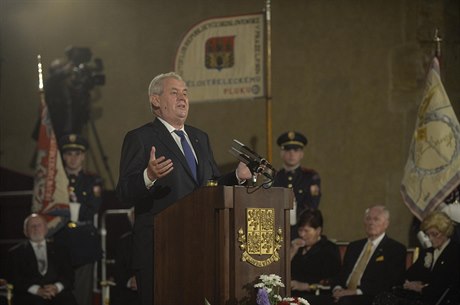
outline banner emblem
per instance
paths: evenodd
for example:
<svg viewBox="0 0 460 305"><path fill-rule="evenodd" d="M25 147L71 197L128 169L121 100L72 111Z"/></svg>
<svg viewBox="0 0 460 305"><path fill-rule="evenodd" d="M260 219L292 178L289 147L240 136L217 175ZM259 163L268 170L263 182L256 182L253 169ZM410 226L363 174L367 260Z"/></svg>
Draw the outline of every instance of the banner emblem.
<svg viewBox="0 0 460 305"><path fill-rule="evenodd" d="M214 37L207 40L206 43L205 60L206 68L211 69L215 69L219 70L226 68L230 68L234 66L234 36L228 36L226 37Z"/></svg>

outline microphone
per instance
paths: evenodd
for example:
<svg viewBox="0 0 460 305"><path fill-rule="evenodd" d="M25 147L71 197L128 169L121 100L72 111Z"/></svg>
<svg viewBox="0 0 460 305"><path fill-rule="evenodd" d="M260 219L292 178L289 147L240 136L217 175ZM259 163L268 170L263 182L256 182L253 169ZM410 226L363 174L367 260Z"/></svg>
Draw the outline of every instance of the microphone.
<svg viewBox="0 0 460 305"><path fill-rule="evenodd" d="M255 183L257 179L257 175L261 174L269 180L269 181L263 184L268 184L273 182L276 171L272 165L264 158L239 141L233 138L233 142L229 152L239 160L247 165L253 175L253 182Z"/></svg>

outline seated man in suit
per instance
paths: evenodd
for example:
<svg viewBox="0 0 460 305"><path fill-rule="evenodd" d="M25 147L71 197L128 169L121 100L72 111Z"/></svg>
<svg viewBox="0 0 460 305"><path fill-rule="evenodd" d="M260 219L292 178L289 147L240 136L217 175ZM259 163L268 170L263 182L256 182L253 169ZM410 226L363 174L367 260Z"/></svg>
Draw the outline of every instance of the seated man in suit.
<svg viewBox="0 0 460 305"><path fill-rule="evenodd" d="M9 273L8 280L14 287L13 305L40 305L44 304L61 305L76 305L76 301L72 293L73 277L73 273L68 254L65 249L61 248L44 239L48 231L46 220L40 214L32 214L24 220L24 233L28 240L15 246L10 250L8 260Z"/></svg>
<svg viewBox="0 0 460 305"><path fill-rule="evenodd" d="M375 296L381 292L390 289L394 286L402 283L404 275L405 269L406 248L398 242L386 236L385 232L388 227L390 214L388 210L383 206L376 205L366 210L364 220L365 229L367 237L357 241L351 242L348 246L344 257L343 266L340 275L333 284L333 293L334 301L340 304L350 304L354 305L365 304L371 304Z"/></svg>

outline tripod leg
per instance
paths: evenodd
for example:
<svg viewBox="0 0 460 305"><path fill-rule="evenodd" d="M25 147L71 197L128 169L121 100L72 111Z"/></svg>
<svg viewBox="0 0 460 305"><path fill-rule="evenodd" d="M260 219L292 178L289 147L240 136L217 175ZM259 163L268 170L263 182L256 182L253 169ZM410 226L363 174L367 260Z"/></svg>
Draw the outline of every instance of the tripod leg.
<svg viewBox="0 0 460 305"><path fill-rule="evenodd" d="M100 153L101 157L102 160L112 186L115 190L115 185L112 174L110 168L108 164L108 158L105 154L99 137L95 124L93 119L90 119L90 121L91 129L95 137L98 149Z"/></svg>

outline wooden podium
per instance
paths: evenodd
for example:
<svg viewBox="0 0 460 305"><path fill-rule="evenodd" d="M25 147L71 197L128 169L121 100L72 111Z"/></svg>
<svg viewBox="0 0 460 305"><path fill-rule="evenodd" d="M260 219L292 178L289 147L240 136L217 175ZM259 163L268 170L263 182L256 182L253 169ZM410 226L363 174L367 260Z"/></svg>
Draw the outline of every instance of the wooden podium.
<svg viewBox="0 0 460 305"><path fill-rule="evenodd" d="M183 198L154 217L154 304L205 305L205 298L213 305L242 304L255 304L255 290L253 286L258 280L259 275L274 273L281 276L289 291L290 273L289 246L290 238L289 211L293 205L293 190L282 188L257 189L238 186L217 186L202 188ZM285 291L280 292L285 296Z"/></svg>

